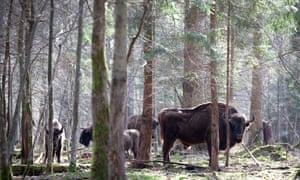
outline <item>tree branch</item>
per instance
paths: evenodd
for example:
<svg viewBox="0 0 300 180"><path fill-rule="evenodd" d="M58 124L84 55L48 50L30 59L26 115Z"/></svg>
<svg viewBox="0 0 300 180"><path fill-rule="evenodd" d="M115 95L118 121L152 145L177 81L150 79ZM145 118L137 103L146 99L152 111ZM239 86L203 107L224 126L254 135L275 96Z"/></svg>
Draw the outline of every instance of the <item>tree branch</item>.
<svg viewBox="0 0 300 180"><path fill-rule="evenodd" d="M135 37L133 37L129 47L126 60L127 64L129 63L129 59L133 49L133 47L136 41L140 35L143 28L143 27L145 20L146 15L148 10L148 6L144 6L144 12L142 17L140 21L141 21L139 26L137 34L136 33Z"/></svg>

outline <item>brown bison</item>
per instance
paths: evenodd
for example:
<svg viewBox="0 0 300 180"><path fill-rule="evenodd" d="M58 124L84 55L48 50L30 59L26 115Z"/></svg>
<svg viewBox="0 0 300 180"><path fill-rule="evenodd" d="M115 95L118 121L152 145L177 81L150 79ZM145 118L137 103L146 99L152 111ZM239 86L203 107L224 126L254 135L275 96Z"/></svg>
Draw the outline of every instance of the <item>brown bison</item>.
<svg viewBox="0 0 300 180"><path fill-rule="evenodd" d="M138 130L134 129L126 129L128 130L124 130L123 134L124 142L124 150L126 155L130 154L129 153L129 150L131 150L134 156L135 159L137 154L140 138L140 134ZM91 127L85 128L81 131L79 142L85 146L88 147L90 143L91 140L92 142L92 136L93 130L92 125Z"/></svg>
<svg viewBox="0 0 300 180"><path fill-rule="evenodd" d="M192 108L183 108L163 109L158 115L158 120L160 125L161 133L161 137L163 141L163 146L162 150L163 154L163 161L170 162L169 153L176 139L179 139L185 146L189 146L195 144L204 143L206 142L208 150L209 157L211 157L211 110L212 106L211 103L205 103ZM246 122L244 117L238 113L238 111L233 107L229 107L230 140L230 147L242 141L243 134L245 129L251 121ZM225 112L225 104L219 102L218 106L219 110L219 146L220 150L226 150L226 131Z"/></svg>
<svg viewBox="0 0 300 180"><path fill-rule="evenodd" d="M57 162L61 162L60 156L61 158L61 153L62 151L65 138L65 134L64 129L61 123L56 119L54 119L52 123L53 123L53 159L51 160L55 160L54 159L55 154L57 158ZM44 162L45 163L48 157L48 139L49 133L47 129L46 128L45 141L45 148L46 152Z"/></svg>
<svg viewBox="0 0 300 180"><path fill-rule="evenodd" d="M135 159L137 156L138 149L139 145L140 137L140 132L138 130L134 129L128 129L123 132L124 142L124 149L127 156L128 158L129 156L129 150L131 150L134 156Z"/></svg>
<svg viewBox="0 0 300 180"><path fill-rule="evenodd" d="M141 115L132 115L134 116L130 116L127 121L127 129L136 129L140 131L141 125L143 120L143 116ZM158 123L157 119L153 118L152 119L152 130L155 130L157 127L159 123Z"/></svg>

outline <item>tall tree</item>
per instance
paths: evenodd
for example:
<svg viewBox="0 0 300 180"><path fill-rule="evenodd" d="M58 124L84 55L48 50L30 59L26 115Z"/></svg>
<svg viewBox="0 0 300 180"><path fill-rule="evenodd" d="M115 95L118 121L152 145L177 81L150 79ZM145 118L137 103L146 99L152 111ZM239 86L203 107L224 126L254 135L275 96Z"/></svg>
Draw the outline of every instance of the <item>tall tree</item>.
<svg viewBox="0 0 300 180"><path fill-rule="evenodd" d="M250 114L255 117L255 123L250 127L247 142L246 142L248 146L257 145L262 145L263 141L262 128L262 98L263 100L262 93L262 68L261 66L263 58L262 53L260 49L260 46L262 42L262 34L261 30L262 29L257 26L254 30L253 37L253 51L255 58L255 62L252 71L252 82L251 95Z"/></svg>
<svg viewBox="0 0 300 180"><path fill-rule="evenodd" d="M7 128L8 122L6 114L5 101L5 89L2 87L5 87L5 70L5 66L1 66L0 70L3 74L2 75L0 91L0 179L8 180L12 179L12 175L11 166L9 159L9 151L7 137ZM6 44L7 49L10 42L6 40L10 39L9 38L10 24L9 20L11 20L10 16L12 9L12 4L12 0L10 2L7 25L5 29L5 25L4 20L6 16L5 6L4 3L1 3L0 8L0 40L6 39L5 45ZM4 48L0 47L0 59L1 63L5 62L7 50L5 50L5 53L4 60L2 59L3 49Z"/></svg>
<svg viewBox="0 0 300 180"><path fill-rule="evenodd" d="M110 116L110 126L109 130L110 134L109 141L109 179L126 179L125 170L125 160L124 149L123 132L125 128L126 111L125 110L126 101L125 98L127 93L126 89L127 81L127 31L128 20L127 9L127 0L117 0L115 8L115 39L113 63L112 72L112 76Z"/></svg>
<svg viewBox="0 0 300 180"><path fill-rule="evenodd" d="M92 71L92 106L93 128L93 155L91 171L91 179L95 180L100 179L109 179L108 160L109 131L109 109L107 84L108 80L107 69L105 57L105 0L94 0L93 28L92 37Z"/></svg>
<svg viewBox="0 0 300 180"><path fill-rule="evenodd" d="M53 119L53 83L52 66L52 62L53 42L53 29L54 9L54 0L51 0L50 3L50 8L49 27L49 35L48 42L49 40L48 56L48 109L49 113L48 120L48 136L46 136L48 139L48 144L47 150L48 148L47 161L48 159L47 166L47 172L49 173L53 172L52 162L53 154L53 127L52 123Z"/></svg>
<svg viewBox="0 0 300 180"><path fill-rule="evenodd" d="M153 68L154 70L153 63L153 57L150 55L152 47L153 42L153 25L154 21L153 16L152 6L153 0L144 0L144 6L145 12L147 8L147 13L145 19L144 27L145 39L143 46L143 49L145 57L146 63L144 67L144 84L143 105L142 122L140 132L141 137L140 138L140 144L138 153L137 158L139 160L149 160L150 158L151 143L152 131L152 124L153 102Z"/></svg>
<svg viewBox="0 0 300 180"><path fill-rule="evenodd" d="M205 75L206 71L203 67L204 67L204 56L202 55L204 51L203 45L202 45L204 37L203 35L205 26L206 14L203 10L202 11L196 1L185 0L185 6L184 29L185 37L184 48L184 68L183 91L183 102L182 107L190 107L199 104L205 100L204 94L207 93L202 92L204 84L199 80L204 77L199 77Z"/></svg>
<svg viewBox="0 0 300 180"><path fill-rule="evenodd" d="M231 54L232 56L231 51L232 46L231 41L231 34L232 36L231 29L231 2L232 1L228 0L228 11L227 16L228 14L227 25L227 52L226 67L226 102L225 115L226 125L226 160L225 165L228 166L229 164L229 159L230 141L230 135L229 116L229 106L231 98L229 97L232 97L230 91L232 90L230 86L231 84L231 78L230 72L233 72L230 70Z"/></svg>
<svg viewBox="0 0 300 180"><path fill-rule="evenodd" d="M76 59L76 63L75 82L74 96L73 111L73 116L71 145L71 158L69 166L69 170L73 172L76 170L76 155L77 149L76 151L77 145L76 147L77 141L77 137L78 115L79 101L80 81L80 76L81 58L82 38L82 29L83 19L82 14L83 16L83 10L84 0L79 0L79 4L78 21L78 33L77 42Z"/></svg>
<svg viewBox="0 0 300 180"><path fill-rule="evenodd" d="M218 160L219 146L219 120L218 105L217 84L217 79L216 81L217 76L216 71L217 73L217 60L216 53L214 49L210 50L211 61L210 65L211 71L210 77L211 83L211 99L212 103L211 118L211 158L210 165L212 169L217 170L219 166ZM211 32L210 41L213 47L216 45L216 5L214 1L211 8L210 21L210 28Z"/></svg>
<svg viewBox="0 0 300 180"><path fill-rule="evenodd" d="M21 126L22 132L22 154L21 152L22 159L22 163L26 163L33 164L33 157L32 134L32 120L31 85L31 76L30 78L31 68L30 64L31 58L31 53L32 47L33 37L35 30L35 11L34 2L31 0L23 0L23 4L25 15L25 42L24 41L25 47L25 65L23 65L24 75L25 80L24 81L24 90L22 98L22 118L21 122L22 122Z"/></svg>

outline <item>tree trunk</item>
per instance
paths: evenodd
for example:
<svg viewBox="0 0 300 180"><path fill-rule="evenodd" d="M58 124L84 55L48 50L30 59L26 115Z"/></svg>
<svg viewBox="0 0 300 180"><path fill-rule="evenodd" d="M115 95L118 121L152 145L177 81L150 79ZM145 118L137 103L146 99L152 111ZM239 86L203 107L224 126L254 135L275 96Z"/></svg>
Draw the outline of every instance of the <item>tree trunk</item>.
<svg viewBox="0 0 300 180"><path fill-rule="evenodd" d="M95 0L94 3L93 28L92 37L92 78L92 105L93 127L93 157L91 171L91 179L109 179L108 162L109 128L109 110L108 97L107 84L108 80L107 73L107 68L105 58L105 0Z"/></svg>
<svg viewBox="0 0 300 180"><path fill-rule="evenodd" d="M143 105L142 122L140 132L141 138L140 136L140 141L139 150L137 155L137 159L140 160L150 160L151 143L152 131L152 115L153 109L152 105L153 99L152 100L153 92L153 59L148 58L147 55L150 51L152 47L153 35L153 24L152 24L154 20L152 14L152 0L145 0L144 3L144 9L147 10L144 27L145 37L146 39L143 46L144 55L145 55L146 64L144 67L144 92Z"/></svg>
<svg viewBox="0 0 300 180"><path fill-rule="evenodd" d="M7 126L6 120L4 115L5 111L3 106L4 102L4 98L2 95L2 89L0 86L0 129L1 127L0 132L0 179L8 180L12 179L12 175L11 166L9 162L9 156L7 143L6 132L6 124Z"/></svg>
<svg viewBox="0 0 300 180"><path fill-rule="evenodd" d="M253 123L248 132L248 139L246 143L249 146L263 145L263 141L262 120L262 71L261 67L262 59L262 55L260 51L259 47L261 44L262 39L260 29L256 28L254 33L253 36L253 49L256 60L256 62L254 66L253 65L252 76L252 80L251 99L250 110L250 114L255 117L255 123Z"/></svg>
<svg viewBox="0 0 300 180"><path fill-rule="evenodd" d="M189 107L194 106L205 101L205 97L203 95L208 93L203 91L203 83L199 80L205 77L206 71L202 66L204 63L203 57L202 55L204 51L203 46L197 41L191 37L204 32L204 26L206 15L206 13L202 12L200 8L195 3L191 4L190 0L185 0L185 14L184 27L184 31L186 38L184 45L184 68L183 91L183 102L182 107Z"/></svg>
<svg viewBox="0 0 300 180"><path fill-rule="evenodd" d="M69 166L69 170L72 172L76 172L76 161L77 145L76 147L77 141L77 135L76 137L78 126L78 114L79 100L80 80L80 76L81 58L82 34L82 30L83 16L82 18L83 10L84 0L79 0L79 4L78 23L78 31L76 57L76 65L75 84L74 95L73 114L73 120L71 144L71 158Z"/></svg>
<svg viewBox="0 0 300 180"><path fill-rule="evenodd" d="M4 60L4 66L1 66L0 71L1 72L3 73L2 76L0 91L0 179L10 180L12 177L11 165L9 159L9 151L7 137L7 133L8 119L6 115L6 110L5 105L6 107L5 94L5 83L6 70L5 70L9 55L9 44L10 46L9 37L9 32L11 27L11 22L12 5L13 1L11 0L10 2L7 21L7 26L5 29L4 24L4 20L6 15L5 12L5 7L4 3L1 3L0 8L0 39L3 40L1 39L6 39L5 53ZM2 64L2 56L1 58L2 52L2 47L0 47L0 60ZM4 33L6 37L4 38Z"/></svg>
<svg viewBox="0 0 300 180"><path fill-rule="evenodd" d="M32 164L33 162L33 157L32 134L32 117L31 88L30 77L31 67L30 63L31 59L31 52L33 37L35 29L34 25L35 21L34 12L34 5L32 0L24 0L25 21L26 23L25 40L24 45L25 43L25 64L24 73L24 90L22 98L22 152L21 156L22 160L22 163L27 163Z"/></svg>
<svg viewBox="0 0 300 180"><path fill-rule="evenodd" d="M111 102L110 111L110 118L109 159L109 179L126 179L125 168L125 158L124 149L123 132L125 128L125 118L126 111L125 109L126 103L125 96L126 98L127 72L127 63L126 59L127 55L127 22L128 18L127 11L127 0L117 0L115 10L115 35L114 56L114 60L112 70Z"/></svg>
<svg viewBox="0 0 300 180"><path fill-rule="evenodd" d="M50 8L49 27L49 40L48 59L48 105L49 111L48 124L48 134L46 137L48 138L47 143L48 141L48 148L47 146L48 151L46 156L48 157L47 160L48 160L47 165L47 173L52 173L53 171L52 160L53 162L53 123L52 125L53 117L53 84L52 65L52 59L53 39L53 28L54 8L54 0L51 0L50 3Z"/></svg>
<svg viewBox="0 0 300 180"><path fill-rule="evenodd" d="M219 166L218 162L219 142L219 120L218 105L217 84L217 80L216 82L217 74L216 76L217 69L216 52L212 49L210 53L211 57L211 97L212 101L211 122L211 160L210 165L212 169L217 170ZM213 3L211 8L210 23L210 28L211 32L210 41L213 47L216 45L216 39L215 35L216 25L216 5L217 4Z"/></svg>
<svg viewBox="0 0 300 180"><path fill-rule="evenodd" d="M20 120L21 104L22 100L24 83L25 79L24 80L25 75L25 71L24 69L28 67L24 67L24 28L25 24L24 19L25 21L24 14L24 10L22 7L22 10L20 14L19 13L20 18L18 24L18 33L17 52L18 56L17 59L19 63L19 73L20 71L19 82L20 86L18 91L18 95L16 100L15 105L14 113L12 119L9 120L8 125L8 133L7 131L8 137L9 157L9 161L11 161L17 136L19 132Z"/></svg>
<svg viewBox="0 0 300 180"><path fill-rule="evenodd" d="M231 98L231 86L230 88L231 82L231 76L230 72L232 72L230 67L231 57L231 50L232 46L231 41L231 34L232 36L231 29L231 4L230 0L228 0L228 11L227 16L228 14L227 25L227 59L226 66L227 64L226 73L226 106L225 111L226 129L226 159L225 166L228 166L229 164L229 159L230 141L230 135L229 116L229 107Z"/></svg>

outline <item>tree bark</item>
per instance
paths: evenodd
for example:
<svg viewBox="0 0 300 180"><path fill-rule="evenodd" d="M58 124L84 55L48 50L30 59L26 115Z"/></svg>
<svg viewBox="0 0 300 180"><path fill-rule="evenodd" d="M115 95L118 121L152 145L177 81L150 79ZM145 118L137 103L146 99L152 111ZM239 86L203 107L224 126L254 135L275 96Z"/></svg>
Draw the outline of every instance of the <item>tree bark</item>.
<svg viewBox="0 0 300 180"><path fill-rule="evenodd" d="M231 57L231 50L232 46L231 41L231 4L230 0L228 0L228 11L227 16L228 14L227 25L227 58L226 67L227 65L226 72L226 106L225 111L226 129L226 159L225 166L228 166L229 164L229 159L230 141L230 135L229 116L229 106L231 98L231 86L230 88L231 82L231 76L230 72L232 72L230 67Z"/></svg>
<svg viewBox="0 0 300 180"><path fill-rule="evenodd" d="M91 171L91 179L109 179L108 160L109 131L109 110L108 97L107 84L108 80L107 73L107 68L105 58L105 0L95 0L94 3L93 26L92 39L92 79L92 105L93 127L93 157Z"/></svg>
<svg viewBox="0 0 300 180"><path fill-rule="evenodd" d="M21 127L22 133L22 153L21 155L22 163L31 164L33 163L33 157L32 134L32 114L31 91L31 85L30 80L31 64L30 66L31 58L31 53L34 31L35 31L34 22L35 24L35 19L34 4L32 0L25 0L23 1L25 16L25 20L26 24L25 29L26 27L25 34L25 43L24 41L25 47L25 63L24 67L28 67L24 69L24 90L22 98L22 123Z"/></svg>
<svg viewBox="0 0 300 180"><path fill-rule="evenodd" d="M125 168L125 158L124 149L123 132L125 128L126 110L125 111L126 102L125 98L127 93L126 91L127 79L127 27L128 23L127 6L127 0L117 0L115 10L115 37L114 54L112 72L111 100L110 113L110 118L109 159L109 179L126 179Z"/></svg>
<svg viewBox="0 0 300 180"><path fill-rule="evenodd" d="M9 38L9 34L11 23L12 4L13 2L14 1L10 0L9 10L8 12L7 25L5 29L4 24L4 20L6 15L4 3L1 3L0 8L0 24L0 37L1 41L2 39L6 39L5 46L5 53L3 66L1 66L0 72L4 73L2 75L0 91L0 179L10 180L12 177L11 165L9 161L9 151L7 137L7 133L8 119L6 115L6 110L5 106L6 106L5 96L6 72L6 65L8 60L9 54L9 44L10 46ZM0 47L0 60L2 64L2 56L1 58L2 52L2 47ZM6 37L4 38L4 34Z"/></svg>
<svg viewBox="0 0 300 180"><path fill-rule="evenodd" d="M54 8L54 0L51 0L50 3L50 8L49 27L49 38L48 61L48 109L49 114L48 121L48 135L46 136L48 139L48 144L47 150L48 148L47 161L47 167L46 169L47 173L52 173L53 171L52 160L53 162L53 123L52 125L53 117L53 84L52 65L53 37L53 28Z"/></svg>
<svg viewBox="0 0 300 180"><path fill-rule="evenodd" d="M204 51L204 49L200 42L190 37L197 35L200 36L200 33L204 33L204 26L206 15L206 13L202 12L200 8L194 2L190 2L190 0L185 0L185 12L184 27L184 31L186 39L184 43L184 68L183 91L183 102L182 107L189 107L194 106L205 101L204 93L205 95L208 92L203 92L203 88L204 84L199 80L205 77L206 71L203 67L204 62L205 63L202 55Z"/></svg>
<svg viewBox="0 0 300 180"><path fill-rule="evenodd" d="M81 58L82 38L82 29L83 19L82 14L83 16L83 10L84 0L79 0L79 4L78 23L78 34L77 41L76 60L76 64L75 83L74 96L73 113L73 117L71 145L71 157L69 166L69 170L72 172L76 172L76 161L77 145L76 147L77 142L77 138L78 120L79 97L80 85L80 76Z"/></svg>
<svg viewBox="0 0 300 180"><path fill-rule="evenodd" d="M144 3L144 9L146 10L147 8L147 13L145 19L144 29L145 35L145 41L143 47L144 54L145 56L144 57L146 61L146 65L144 67L144 90L143 105L142 122L140 132L140 141L139 150L137 156L137 160L150 160L151 142L152 128L153 98L153 59L147 57L147 54L151 51L153 38L153 22L154 20L152 14L153 13L152 8L152 0L145 0Z"/></svg>
<svg viewBox="0 0 300 180"><path fill-rule="evenodd" d="M216 80L217 76L216 74L217 68L216 53L212 48L210 53L211 57L211 65L210 63L211 69L211 98L212 102L211 121L211 160L210 165L212 169L217 170L219 167L218 161L219 143L219 122L218 103L217 86L217 82ZM217 4L213 3L211 8L210 23L210 28L211 32L210 41L213 47L216 45L216 37L215 33L216 27L216 5Z"/></svg>
<svg viewBox="0 0 300 180"><path fill-rule="evenodd" d="M262 35L259 28L256 28L253 35L253 50L256 60L254 67L253 65L252 74L252 80L251 99L250 110L250 114L255 117L255 121L251 126L248 132L248 139L246 143L249 146L258 145L262 145L263 143L262 119L262 70L261 66L262 60L262 55L260 50L259 47L260 46L262 41L261 37Z"/></svg>

